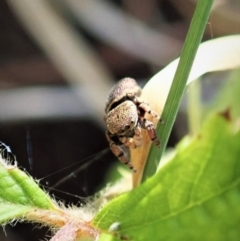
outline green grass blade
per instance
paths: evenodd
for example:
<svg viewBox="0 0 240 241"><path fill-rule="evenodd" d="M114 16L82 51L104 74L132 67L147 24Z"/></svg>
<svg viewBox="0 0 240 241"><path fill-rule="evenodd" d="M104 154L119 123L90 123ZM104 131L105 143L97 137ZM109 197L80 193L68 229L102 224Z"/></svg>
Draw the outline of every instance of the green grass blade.
<svg viewBox="0 0 240 241"><path fill-rule="evenodd" d="M191 23L181 55L178 67L174 78L173 83L171 88L162 114L162 118L164 122L164 125L158 123L157 130L157 134L161 139L161 148L159 149L151 147L146 164L142 179L142 183L149 177L153 175L156 171L159 162L164 151L171 131L176 117L177 113L185 88L187 81L197 50L202 38L206 25L208 21L213 0L199 0Z"/></svg>

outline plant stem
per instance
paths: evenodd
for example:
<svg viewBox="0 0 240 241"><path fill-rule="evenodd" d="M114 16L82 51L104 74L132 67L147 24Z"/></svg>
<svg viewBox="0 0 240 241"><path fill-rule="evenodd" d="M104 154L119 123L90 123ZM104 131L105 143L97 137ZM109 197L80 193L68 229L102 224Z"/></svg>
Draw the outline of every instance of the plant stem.
<svg viewBox="0 0 240 241"><path fill-rule="evenodd" d="M174 123L176 118L177 113L185 88L187 81L197 50L202 38L206 25L208 21L213 0L199 0L196 7L186 39L183 47L178 66L163 112L161 117L165 124L158 123L157 128L157 134L161 139L161 149L154 148L151 146L148 157L143 174L142 181L143 182L148 178L153 175L156 171L162 155L166 147L167 142Z"/></svg>

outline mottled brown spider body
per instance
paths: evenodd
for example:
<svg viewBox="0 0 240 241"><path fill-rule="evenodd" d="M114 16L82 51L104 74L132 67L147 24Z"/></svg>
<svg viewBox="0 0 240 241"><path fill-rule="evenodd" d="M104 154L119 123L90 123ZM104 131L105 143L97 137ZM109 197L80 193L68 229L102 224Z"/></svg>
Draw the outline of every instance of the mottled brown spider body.
<svg viewBox="0 0 240 241"><path fill-rule="evenodd" d="M134 171L136 171L126 156L121 146L122 145L133 148L139 147L142 143L141 128L146 129L148 132L149 136L156 146L160 145L159 139L157 138L155 129L152 122L151 122L145 118L145 114L147 113L157 118L159 116L154 112L152 111L148 104L144 103L140 98L141 92L141 88L137 84L135 80L131 78L124 78L117 83L111 90L106 104L104 120L105 120L107 128L106 136L109 143L112 151L118 158L121 162L125 164Z"/></svg>

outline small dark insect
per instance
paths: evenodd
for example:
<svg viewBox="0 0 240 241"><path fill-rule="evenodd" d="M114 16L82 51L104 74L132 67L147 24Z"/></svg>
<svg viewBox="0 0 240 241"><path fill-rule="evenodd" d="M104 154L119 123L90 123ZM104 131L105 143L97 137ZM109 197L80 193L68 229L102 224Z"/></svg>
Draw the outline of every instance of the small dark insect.
<svg viewBox="0 0 240 241"><path fill-rule="evenodd" d="M148 132L150 138L155 145L159 147L160 146L160 142L156 134L155 128L152 122L146 119L145 114L147 113L151 115L156 118L159 118L158 114L151 110L148 104L143 102L140 98L141 92L141 88L137 84L135 80L131 78L124 78L117 83L112 89L107 100L105 110L105 114L104 119L107 127L106 136L109 142L111 151L115 154L122 163L128 166L132 170L136 173L136 170L126 156L121 146L124 145L127 147L136 148L142 145L142 141L141 128L146 129Z"/></svg>
<svg viewBox="0 0 240 241"><path fill-rule="evenodd" d="M0 140L0 155L3 157L1 158L11 163L14 163L16 160L15 156L12 152L9 146L8 146L2 142Z"/></svg>

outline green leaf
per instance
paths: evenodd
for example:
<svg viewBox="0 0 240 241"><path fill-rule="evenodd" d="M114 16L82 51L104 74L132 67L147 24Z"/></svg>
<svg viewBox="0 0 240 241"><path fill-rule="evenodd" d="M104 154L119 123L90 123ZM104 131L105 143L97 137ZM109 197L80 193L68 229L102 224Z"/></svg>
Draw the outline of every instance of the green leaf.
<svg viewBox="0 0 240 241"><path fill-rule="evenodd" d="M116 238L118 237L113 237L113 236L109 234L103 233L100 237L98 241L121 241L121 239Z"/></svg>
<svg viewBox="0 0 240 241"><path fill-rule="evenodd" d="M102 230L108 230L115 222L119 223L119 227L117 231L118 235L122 235L130 239L139 241L144 240L160 241L179 240L206 240L210 241L233 240L238 240L240 236L240 164L239 160L240 152L240 132L233 133L232 123L222 115L216 114L210 117L205 124L201 132L187 144L180 145L174 158L168 163L160 169L158 173L134 190L115 199L106 206L102 210L93 220L93 224Z"/></svg>
<svg viewBox="0 0 240 241"><path fill-rule="evenodd" d="M0 202L0 224L4 224L8 221L21 216L32 209L32 207L20 205L12 204L8 203L4 203Z"/></svg>
<svg viewBox="0 0 240 241"><path fill-rule="evenodd" d="M50 198L37 184L32 178L22 171L15 166L10 165L6 163L0 158L0 218L0 222L3 223L9 220L14 219L35 208L48 209L52 210L57 209L55 205Z"/></svg>

